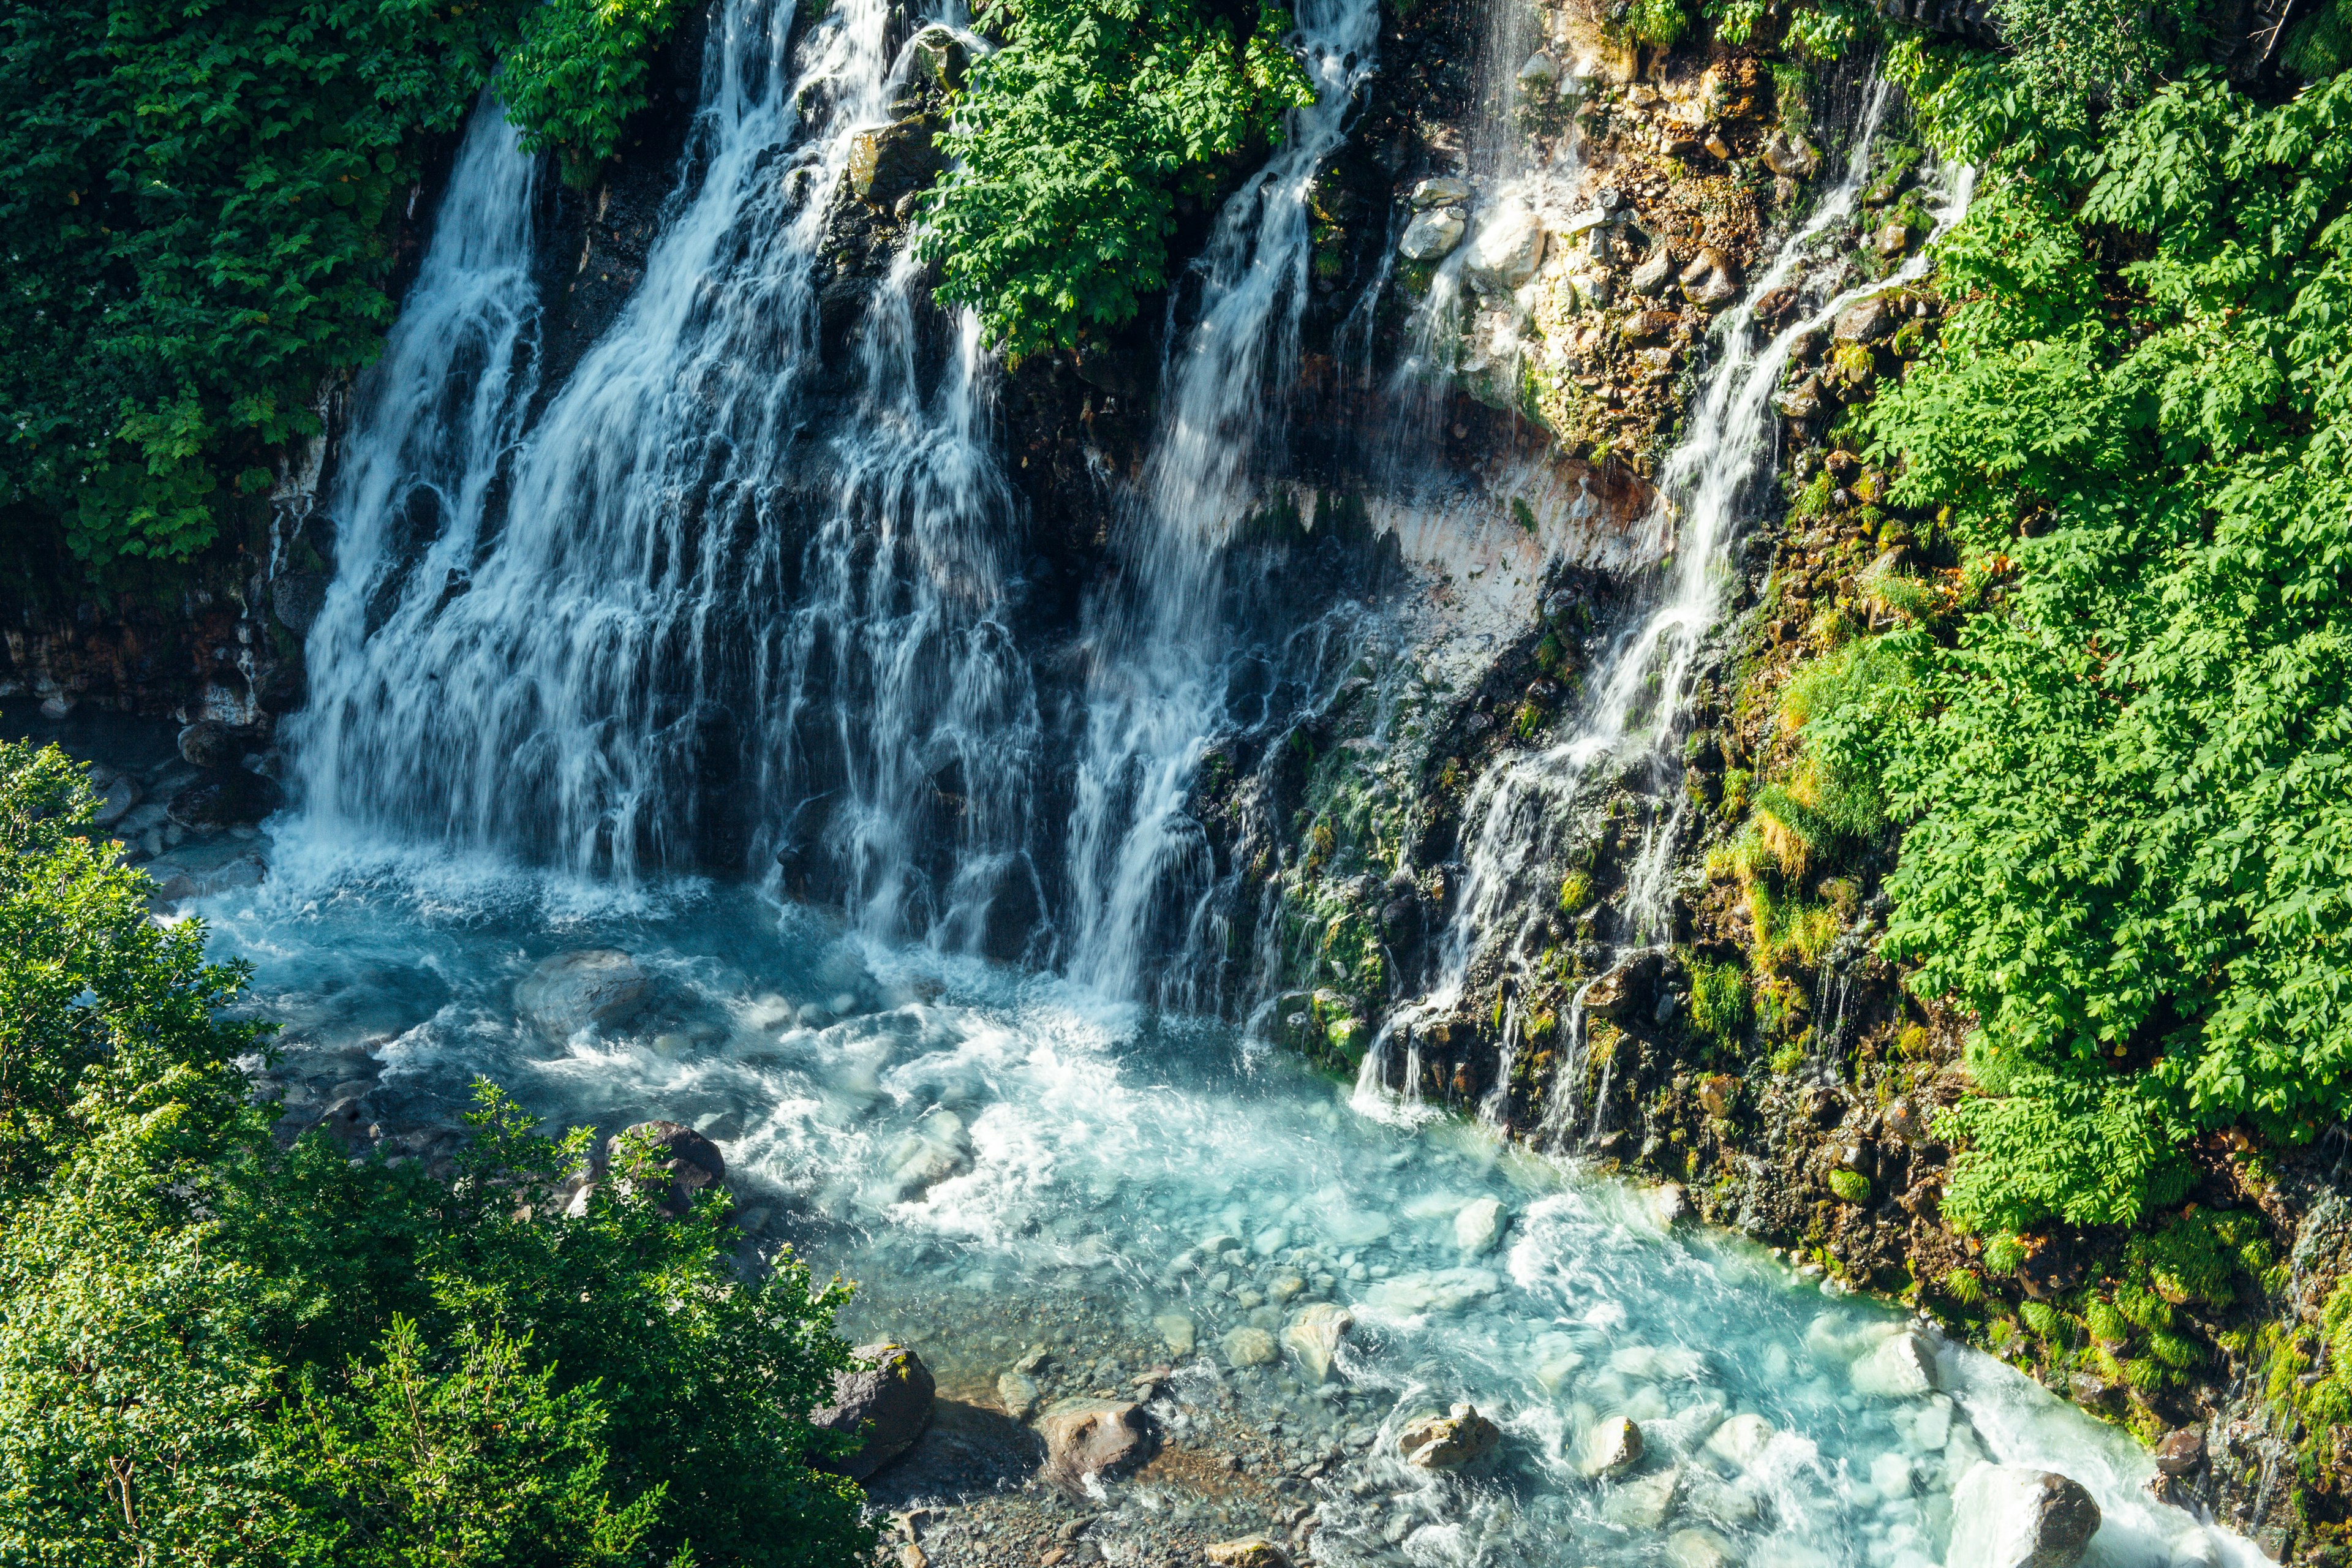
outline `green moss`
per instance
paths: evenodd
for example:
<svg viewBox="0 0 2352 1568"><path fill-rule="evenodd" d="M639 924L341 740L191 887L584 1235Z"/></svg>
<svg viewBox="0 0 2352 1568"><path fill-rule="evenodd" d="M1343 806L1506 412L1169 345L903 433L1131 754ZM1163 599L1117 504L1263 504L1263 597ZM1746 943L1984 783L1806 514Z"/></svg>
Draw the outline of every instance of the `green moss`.
<svg viewBox="0 0 2352 1568"><path fill-rule="evenodd" d="M2065 1322L2055 1310L2043 1302L2029 1300L2020 1304L2019 1316L2037 1336L2054 1344L2063 1342Z"/></svg>
<svg viewBox="0 0 2352 1568"><path fill-rule="evenodd" d="M1872 1197L1872 1187L1870 1182L1859 1173L1841 1167L1833 1170L1829 1173L1828 1184L1832 1191L1843 1201L1853 1204L1865 1204Z"/></svg>
<svg viewBox="0 0 2352 1568"><path fill-rule="evenodd" d="M1728 1045L1746 1030L1751 1014L1748 980L1740 966L1733 963L1714 963L1694 961L1688 966L1691 981L1690 1006L1693 1022L1704 1032Z"/></svg>
<svg viewBox="0 0 2352 1568"><path fill-rule="evenodd" d="M1974 1306L1983 1300L1982 1283L1979 1276L1972 1270L1963 1268L1956 1268L1945 1273L1940 1282L1941 1288L1946 1294L1964 1305Z"/></svg>
<svg viewBox="0 0 2352 1568"><path fill-rule="evenodd" d="M1769 1058L1769 1065L1775 1074L1785 1077L1795 1073L1803 1065L1806 1054L1802 1044L1791 1042L1778 1048Z"/></svg>

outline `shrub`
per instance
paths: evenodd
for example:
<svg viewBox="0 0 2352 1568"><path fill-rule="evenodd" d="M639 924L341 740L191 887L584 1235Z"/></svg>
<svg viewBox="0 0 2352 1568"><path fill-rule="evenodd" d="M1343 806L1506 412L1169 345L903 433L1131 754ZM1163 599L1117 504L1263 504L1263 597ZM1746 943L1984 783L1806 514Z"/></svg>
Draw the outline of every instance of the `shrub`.
<svg viewBox="0 0 2352 1568"><path fill-rule="evenodd" d="M939 298L978 310L989 337L1014 359L1081 343L1133 318L1141 297L1165 287L1168 237L1180 190L1205 195L1216 163L1252 141L1278 139L1283 111L1314 101L1314 88L1282 40L1292 26L1285 12L1259 9L1247 37L1237 40L1228 19L1190 0L997 0L976 19L1006 37L1004 47L975 61L947 144L958 165L929 195L922 253L941 267Z"/></svg>
<svg viewBox="0 0 2352 1568"><path fill-rule="evenodd" d="M2064 1323L2060 1314L2045 1303L2028 1300L2019 1306L2019 1317L2039 1337L2053 1345L2061 1343L2064 1336Z"/></svg>
<svg viewBox="0 0 2352 1568"><path fill-rule="evenodd" d="M1984 1294L1980 1279L1974 1271L1964 1268L1955 1268L1945 1274L1940 1282L1944 1293L1966 1306L1974 1306L1982 1301Z"/></svg>
<svg viewBox="0 0 2352 1568"><path fill-rule="evenodd" d="M1622 18L1627 35L1638 42L1669 47L1678 41L1689 28L1689 17L1679 0L1632 0Z"/></svg>

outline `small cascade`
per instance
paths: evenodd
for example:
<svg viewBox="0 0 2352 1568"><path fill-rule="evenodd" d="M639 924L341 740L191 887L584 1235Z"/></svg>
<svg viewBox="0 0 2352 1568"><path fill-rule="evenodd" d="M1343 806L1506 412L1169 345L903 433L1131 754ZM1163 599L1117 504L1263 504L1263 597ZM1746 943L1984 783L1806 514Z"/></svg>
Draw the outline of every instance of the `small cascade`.
<svg viewBox="0 0 2352 1568"><path fill-rule="evenodd" d="M1311 0L1297 9L1297 44L1318 99L1288 116L1282 148L1221 210L1210 243L1194 267L1199 314L1188 331L1174 334L1161 373L1160 420L1138 500L1117 524L1120 574L1090 605L1086 735L1068 840L1075 976L1114 996L1136 995L1160 958L1192 950L1206 932L1212 868L1201 827L1186 810L1196 769L1212 736L1222 727L1234 643L1226 629L1225 549L1244 518L1262 502L1261 483L1282 449L1284 412L1296 378L1300 316L1308 297L1311 236L1307 196L1322 163L1339 147L1357 90L1373 67L1380 9L1371 0Z"/></svg>
<svg viewBox="0 0 2352 1568"><path fill-rule="evenodd" d="M827 340L816 268L856 132L886 121L909 62L886 0L844 0L797 30L790 3L730 0L710 27L700 108L646 275L621 313L520 437L526 378L460 346L414 305L349 444L355 458L331 510L345 531L299 761L309 824L323 838L487 847L625 882L658 867L735 864L840 896L870 931L977 946L1000 896L1034 919L1040 893L1024 854L1039 733L1032 677L996 613L1021 556L1013 499L991 454L991 370L973 328L920 303L911 258L872 290L845 343ZM477 131L494 143L464 169L446 205L466 224L527 223L529 166L504 131ZM473 400L475 418L445 421L446 454L415 437L418 399L394 390L396 374ZM528 230L501 236L515 263L498 308L522 320ZM433 266L488 276L481 247L442 245Z"/></svg>
<svg viewBox="0 0 2352 1568"><path fill-rule="evenodd" d="M1440 980L1423 1002L1391 1014L1362 1066L1356 1101L1369 1110L1386 1110L1394 1039L1461 1007L1475 958L1498 948L1507 969L1524 963L1527 927L1548 908L1540 889L1559 876L1586 831L1578 809L1600 790L1622 780L1652 802L1626 900L1631 948L1663 942L1669 928L1674 859L1685 808L1673 763L1707 635L1717 619L1729 572L1726 558L1759 482L1776 430L1770 402L1795 342L1859 299L1914 279L1927 266L1925 248L1891 279L1824 298L1842 258L1815 255L1815 239L1852 215L1867 181L1871 154L1894 89L1874 72L1862 97L1843 174L1713 330L1717 357L1706 374L1685 437L1663 465L1639 543L1642 555L1658 563L1659 598L1622 634L1596 672L1593 698L1579 728L1561 742L1491 770L1479 779L1465 806L1465 877L1440 951ZM1756 300L1794 284L1811 304L1779 333L1766 333L1756 320ZM1960 170L1938 225L1939 233L1965 210L1970 177ZM1580 1039L1563 1069L1561 1099L1570 1099L1582 1075Z"/></svg>

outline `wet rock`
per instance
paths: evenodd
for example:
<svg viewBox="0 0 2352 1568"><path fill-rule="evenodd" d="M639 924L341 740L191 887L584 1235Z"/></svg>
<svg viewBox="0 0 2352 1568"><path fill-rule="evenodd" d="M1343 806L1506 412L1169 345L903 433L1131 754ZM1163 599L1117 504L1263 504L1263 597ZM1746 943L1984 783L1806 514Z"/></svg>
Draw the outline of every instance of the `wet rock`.
<svg viewBox="0 0 2352 1568"><path fill-rule="evenodd" d="M886 1342L858 1347L852 1352L858 1361L873 1364L836 1374L833 1402L811 1415L812 1426L841 1435L865 1434L865 1445L854 1454L831 1462L825 1467L862 1482L904 1451L920 1436L931 1418L935 1394L935 1379L911 1348Z"/></svg>
<svg viewBox="0 0 2352 1568"><path fill-rule="evenodd" d="M1306 1308L1283 1332L1282 1343L1297 1363L1301 1377L1312 1385L1319 1385L1328 1378L1339 1342L1354 1327L1353 1314L1332 1303L1318 1303Z"/></svg>
<svg viewBox="0 0 2352 1568"><path fill-rule="evenodd" d="M2203 1427L2180 1427L2168 1434L2157 1445L2154 1457L2158 1468L2165 1475L2177 1478L2189 1475L2202 1466L2206 1458L2206 1436Z"/></svg>
<svg viewBox="0 0 2352 1568"><path fill-rule="evenodd" d="M1497 1199L1487 1197L1474 1200L1463 1207L1454 1217L1452 1229L1456 1247L1466 1258L1483 1255L1496 1245L1504 1228L1507 1215L1503 1205Z"/></svg>
<svg viewBox="0 0 2352 1568"><path fill-rule="evenodd" d="M1776 405L1784 417L1797 421L1807 421L1818 416L1824 407L1823 390L1818 376L1807 375L1794 385L1781 391L1775 397Z"/></svg>
<svg viewBox="0 0 2352 1568"><path fill-rule="evenodd" d="M2081 1561L2102 1520L2098 1506L2083 1487L2061 1474L2021 1468L1983 1464L1968 1473L1956 1489L1952 1499L1954 1528L1947 1560L1948 1568L2070 1568Z"/></svg>
<svg viewBox="0 0 2352 1568"><path fill-rule="evenodd" d="M1877 253L1883 258L1890 260L1903 255L1909 247L1913 233L1907 225L1898 221L1886 223L1875 234L1874 243Z"/></svg>
<svg viewBox="0 0 2352 1568"><path fill-rule="evenodd" d="M555 955L542 962L515 986L516 1009L552 1043L562 1044L582 1031L621 1027L639 1014L651 995L651 980L628 954L618 950L596 949Z"/></svg>
<svg viewBox="0 0 2352 1568"><path fill-rule="evenodd" d="M1232 1541L1210 1543L1202 1549L1204 1557L1218 1568L1293 1568L1292 1561L1281 1548L1262 1536L1250 1536Z"/></svg>
<svg viewBox="0 0 2352 1568"><path fill-rule="evenodd" d="M1581 1447L1578 1468L1589 1479L1612 1475L1630 1468L1641 1460L1646 1448L1641 1428L1633 1418L1622 1415L1600 1423L1589 1432Z"/></svg>
<svg viewBox="0 0 2352 1568"><path fill-rule="evenodd" d="M1832 324L1832 336L1835 342L1866 343L1874 342L1893 332L1901 322L1891 301L1885 295L1874 295L1855 302L1840 312Z"/></svg>
<svg viewBox="0 0 2352 1568"><path fill-rule="evenodd" d="M1906 1330L1887 1337L1855 1362L1850 1372L1855 1391L1878 1397L1898 1398L1920 1396L1935 1391L1938 1384L1935 1348L1922 1333Z"/></svg>
<svg viewBox="0 0 2352 1568"><path fill-rule="evenodd" d="M1426 1416L1407 1425L1398 1437L1399 1451L1405 1459L1423 1469L1455 1470L1494 1451L1502 1440L1499 1428L1468 1404L1455 1404L1446 1416Z"/></svg>
<svg viewBox="0 0 2352 1568"><path fill-rule="evenodd" d="M1766 165L1774 174L1792 179L1810 178L1819 168L1820 157L1802 136L1784 130L1776 130L1762 149L1761 157Z"/></svg>
<svg viewBox="0 0 2352 1568"><path fill-rule="evenodd" d="M909 67L909 80L925 90L944 91L958 89L963 85L970 65L969 51L949 28L935 26L924 28L912 41L913 55Z"/></svg>
<svg viewBox="0 0 2352 1568"><path fill-rule="evenodd" d="M1755 1413L1743 1413L1728 1417L1709 1435L1705 1446L1707 1453L1742 1469L1751 1467L1767 1449L1778 1431L1770 1421Z"/></svg>
<svg viewBox="0 0 2352 1568"><path fill-rule="evenodd" d="M852 142L848 162L848 176L852 192L859 200L875 206L891 206L900 197L927 184L941 167L941 161L934 146L931 123L925 116L914 116L858 134Z"/></svg>
<svg viewBox="0 0 2352 1568"><path fill-rule="evenodd" d="M1418 212L1439 206L1458 205L1468 200L1472 190L1466 181L1457 177L1443 176L1423 180L1417 184L1411 194L1410 205L1414 211Z"/></svg>
<svg viewBox="0 0 2352 1568"><path fill-rule="evenodd" d="M1666 1561L1677 1568L1734 1568L1739 1560L1728 1542L1711 1530L1695 1527L1674 1531L1665 1542Z"/></svg>
<svg viewBox="0 0 2352 1568"><path fill-rule="evenodd" d="M1600 1511L1604 1521L1625 1531L1657 1531L1672 1515L1684 1489L1685 1477L1680 1467L1672 1467L1651 1475L1633 1478L1612 1489L1602 1500Z"/></svg>
<svg viewBox="0 0 2352 1568"><path fill-rule="evenodd" d="M100 801L93 819L96 826L102 828L113 826L138 804L142 795L138 785L127 776L117 775L98 791Z"/></svg>
<svg viewBox="0 0 2352 1568"><path fill-rule="evenodd" d="M1047 1410L1036 1425L1048 1447L1045 1474L1053 1484L1067 1492L1083 1493L1087 1478L1113 1478L1127 1473L1149 1458L1150 1433L1147 1419L1135 1403L1094 1399L1064 1400Z"/></svg>
<svg viewBox="0 0 2352 1568"><path fill-rule="evenodd" d="M209 770L231 766L242 755L243 746L236 733L227 724L216 720L205 720L187 725L178 732L177 746L182 757L193 766Z"/></svg>
<svg viewBox="0 0 2352 1568"><path fill-rule="evenodd" d="M185 828L199 830L247 826L257 823L276 810L283 800L276 783L265 776L231 766L187 784L172 795L165 808L170 820Z"/></svg>
<svg viewBox="0 0 2352 1568"><path fill-rule="evenodd" d="M1180 1357L1191 1355L1196 1344L1197 1329L1193 1319L1183 1313L1171 1311L1156 1316L1152 1323L1170 1352Z"/></svg>
<svg viewBox="0 0 2352 1568"><path fill-rule="evenodd" d="M322 607L329 579L321 573L294 570L280 574L270 583L271 609L278 622L299 637L305 636Z"/></svg>
<svg viewBox="0 0 2352 1568"><path fill-rule="evenodd" d="M1247 1368L1272 1364L1277 1358L1276 1342L1272 1334L1259 1328L1245 1326L1233 1330L1223 1336L1222 1346L1228 1362L1236 1368Z"/></svg>
<svg viewBox="0 0 2352 1568"><path fill-rule="evenodd" d="M1409 262L1432 263L1447 256L1460 244L1467 226L1463 211L1454 207L1436 207L1418 213L1407 226L1399 245L1399 253Z"/></svg>
<svg viewBox="0 0 2352 1568"><path fill-rule="evenodd" d="M1690 1205L1686 1190L1682 1184L1670 1182L1662 1184L1649 1194L1651 1207L1662 1226L1671 1227L1690 1214Z"/></svg>
<svg viewBox="0 0 2352 1568"><path fill-rule="evenodd" d="M1004 1410L1016 1421L1025 1421L1035 1410L1041 1397L1041 1388L1034 1379L1018 1371L1008 1370L1000 1375L997 1384L999 1401Z"/></svg>
<svg viewBox="0 0 2352 1568"><path fill-rule="evenodd" d="M725 1160L716 1145L694 1130L673 1121L650 1121L630 1126L605 1141L600 1174L621 1168L624 1150L629 1143L644 1143L652 1162L652 1170L667 1176L667 1184L652 1195L657 1211L672 1218L687 1213L696 1194L724 1180Z"/></svg>
<svg viewBox="0 0 2352 1568"><path fill-rule="evenodd" d="M1494 210L1486 217L1465 258L1465 268L1475 286L1486 292L1507 292L1532 279L1542 259L1547 234L1533 212L1522 204L1512 201Z"/></svg>
<svg viewBox="0 0 2352 1568"><path fill-rule="evenodd" d="M880 1194L886 1203L916 1201L940 1183L970 1172L973 1166L974 1151L962 1118L943 1108L936 1108L919 1121L915 1129L891 1147L885 1159L889 1170Z"/></svg>
<svg viewBox="0 0 2352 1568"><path fill-rule="evenodd" d="M368 1135L373 1123L359 1097L345 1096L331 1102L313 1127L315 1131L320 1131L348 1148L362 1148L371 1142Z"/></svg>
<svg viewBox="0 0 2352 1568"><path fill-rule="evenodd" d="M1556 89L1562 76L1559 61L1548 51L1538 50L1528 58L1517 73L1517 79L1521 90L1549 90Z"/></svg>

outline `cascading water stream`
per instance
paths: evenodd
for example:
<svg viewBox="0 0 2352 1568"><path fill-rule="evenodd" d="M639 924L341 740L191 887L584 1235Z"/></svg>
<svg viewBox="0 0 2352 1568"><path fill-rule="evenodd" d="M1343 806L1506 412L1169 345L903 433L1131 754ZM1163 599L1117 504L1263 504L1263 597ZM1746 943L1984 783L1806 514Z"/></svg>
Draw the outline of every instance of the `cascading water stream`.
<svg viewBox="0 0 2352 1568"><path fill-rule="evenodd" d="M918 270L906 258L866 300L854 356L823 339L817 264L856 133L884 121L906 68L886 0L843 0L793 37L792 5L734 0L714 19L682 178L636 290L517 446L516 427L530 390L518 374L486 375L420 325L403 374L476 390L464 460L500 484L454 484L407 436L408 398L375 395L350 442L352 476L333 500L345 546L316 643L313 702L298 738L303 795L314 837L488 847L626 882L646 868L730 862L826 879L870 930L971 942L1007 881L1034 880L1022 861L1038 729L1029 671L994 614L1020 542L1011 495L990 450L990 371L970 321L949 324L915 300ZM497 150L464 166L445 206L467 224L529 211L511 185L530 168L503 132Z"/></svg>
<svg viewBox="0 0 2352 1568"><path fill-rule="evenodd" d="M1384 1108L1391 1037L1461 1005L1475 957L1545 901L1530 895L1538 879L1556 870L1579 831L1574 808L1598 767L1654 767L1685 716L1704 637L1717 617L1727 568L1724 559L1772 436L1771 398L1795 342L1859 298L1906 282L1925 269L1926 248L1893 278L1838 294L1774 336L1758 330L1754 302L1805 273L1815 238L1853 212L1868 175L1871 150L1888 107L1892 85L1874 72L1864 94L1843 174L1714 329L1720 356L1707 374L1686 436L1663 465L1641 547L1646 557L1667 562L1664 600L1618 639L1596 681L1597 693L1576 732L1559 744L1488 771L1476 784L1464 812L1471 828L1463 888L1441 948L1440 981L1423 1003L1391 1015L1360 1071L1357 1100L1369 1110ZM1636 943L1656 941L1664 922L1669 868L1680 823L1680 792L1664 788L1672 804L1648 825L1626 899ZM1939 234L1965 209L1969 177L1964 170L1937 230ZM1507 963L1518 963L1516 935L1503 941ZM1406 1106L1417 1103L1418 1083L1407 1082Z"/></svg>
<svg viewBox="0 0 2352 1568"><path fill-rule="evenodd" d="M1197 264L1199 317L1172 344L1161 372L1161 418L1138 500L1118 524L1121 575L1091 605L1086 738L1067 848L1073 893L1073 975L1112 995L1135 995L1166 938L1196 929L1209 879L1202 831L1185 810L1195 770L1222 712L1231 642L1223 621L1223 553L1235 526L1260 499L1255 484L1280 447L1282 416L1297 375L1299 317L1308 296L1311 237L1307 199L1320 165L1339 146L1357 90L1372 68L1380 16L1376 0L1312 0L1297 8L1297 44L1318 98L1287 117L1282 148L1221 210L1211 240Z"/></svg>

